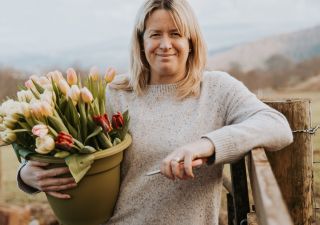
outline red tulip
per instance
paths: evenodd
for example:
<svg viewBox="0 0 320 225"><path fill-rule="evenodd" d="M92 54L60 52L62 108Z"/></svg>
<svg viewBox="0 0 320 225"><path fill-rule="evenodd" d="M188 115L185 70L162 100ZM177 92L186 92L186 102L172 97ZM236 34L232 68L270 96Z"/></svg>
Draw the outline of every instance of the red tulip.
<svg viewBox="0 0 320 225"><path fill-rule="evenodd" d="M112 126L117 129L122 128L124 125L124 120L122 115L119 111L118 113L112 116Z"/></svg>
<svg viewBox="0 0 320 225"><path fill-rule="evenodd" d="M61 131L62 132L59 132L57 137L55 141L55 144L57 148L67 150L71 150L71 147L72 149L74 143L73 138L71 135L65 132Z"/></svg>
<svg viewBox="0 0 320 225"><path fill-rule="evenodd" d="M93 120L95 121L97 125L100 125L103 129L103 130L106 134L112 130L112 127L107 115L108 114L102 114L104 115L93 116Z"/></svg>

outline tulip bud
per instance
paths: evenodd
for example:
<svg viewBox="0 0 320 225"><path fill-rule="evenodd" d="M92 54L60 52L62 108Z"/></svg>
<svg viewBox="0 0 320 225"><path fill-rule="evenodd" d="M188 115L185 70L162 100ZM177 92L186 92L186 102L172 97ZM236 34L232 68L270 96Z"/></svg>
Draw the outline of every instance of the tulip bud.
<svg viewBox="0 0 320 225"><path fill-rule="evenodd" d="M3 123L7 128L14 129L17 122L19 118L20 117L16 114L10 114L6 116L3 119Z"/></svg>
<svg viewBox="0 0 320 225"><path fill-rule="evenodd" d="M70 88L70 87L65 79L61 79L58 84L58 86L61 92L65 95L67 95L67 93Z"/></svg>
<svg viewBox="0 0 320 225"><path fill-rule="evenodd" d="M16 134L9 129L7 129L5 130L1 132L0 131L0 136L3 142L8 143L14 143L12 142L16 141Z"/></svg>
<svg viewBox="0 0 320 225"><path fill-rule="evenodd" d="M30 106L29 104L25 102L21 102L20 106L21 108L22 114L26 117L24 118L29 118L31 114L30 111Z"/></svg>
<svg viewBox="0 0 320 225"><path fill-rule="evenodd" d="M114 78L116 74L116 73L115 69L111 68L108 68L105 75L105 80L107 83L111 83Z"/></svg>
<svg viewBox="0 0 320 225"><path fill-rule="evenodd" d="M56 99L56 97L54 92L47 89L40 95L40 99L41 101L45 101L48 102L53 108L54 104L54 103Z"/></svg>
<svg viewBox="0 0 320 225"><path fill-rule="evenodd" d="M73 85L77 84L77 76L75 70L73 68L69 68L67 71L67 81L69 85Z"/></svg>
<svg viewBox="0 0 320 225"><path fill-rule="evenodd" d="M87 103L91 103L93 100L93 96L91 92L89 91L87 87L85 87L80 90L81 94L81 98L83 102Z"/></svg>
<svg viewBox="0 0 320 225"><path fill-rule="evenodd" d="M56 70L57 71L51 72L53 73L52 76L53 80L56 84L60 84L58 83L62 80L64 80L63 76L61 72Z"/></svg>
<svg viewBox="0 0 320 225"><path fill-rule="evenodd" d="M44 101L42 102L41 103L41 115L45 117L52 116L53 114L53 109L52 107L48 102Z"/></svg>
<svg viewBox="0 0 320 225"><path fill-rule="evenodd" d="M34 86L33 81L32 83L32 79L31 81L30 79L25 82L25 87L29 88L27 89L32 89Z"/></svg>
<svg viewBox="0 0 320 225"><path fill-rule="evenodd" d="M30 103L30 111L33 116L38 119L40 119L42 115L41 114L41 102L38 100L32 100Z"/></svg>
<svg viewBox="0 0 320 225"><path fill-rule="evenodd" d="M89 78L94 81L97 81L99 78L99 72L97 67L92 67L89 74Z"/></svg>
<svg viewBox="0 0 320 225"><path fill-rule="evenodd" d="M27 90L22 90L18 92L17 93L18 100L21 102L30 102L30 101L34 96L30 90L29 89Z"/></svg>
<svg viewBox="0 0 320 225"><path fill-rule="evenodd" d="M40 84L40 78L36 75L31 75L29 78L29 80L33 81L39 84Z"/></svg>
<svg viewBox="0 0 320 225"><path fill-rule="evenodd" d="M55 143L53 138L49 135L47 135L43 137L37 137L36 140L36 147L35 151L41 154L47 154L51 152L55 147Z"/></svg>
<svg viewBox="0 0 320 225"><path fill-rule="evenodd" d="M112 126L117 129L122 128L124 125L124 120L122 115L119 111L118 113L112 116Z"/></svg>
<svg viewBox="0 0 320 225"><path fill-rule="evenodd" d="M80 95L80 90L78 86L76 85L72 85L70 89L68 90L67 95L72 101L74 105L76 105L79 99Z"/></svg>
<svg viewBox="0 0 320 225"><path fill-rule="evenodd" d="M48 127L46 125L42 124L37 124L39 125L35 125L32 129L32 133L36 136L40 137L41 138L47 135L48 133Z"/></svg>

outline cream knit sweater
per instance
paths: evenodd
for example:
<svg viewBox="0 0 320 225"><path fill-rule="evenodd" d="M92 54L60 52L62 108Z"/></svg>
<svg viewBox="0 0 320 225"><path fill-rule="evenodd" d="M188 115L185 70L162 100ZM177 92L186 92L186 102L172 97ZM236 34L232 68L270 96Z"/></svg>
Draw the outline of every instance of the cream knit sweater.
<svg viewBox="0 0 320 225"><path fill-rule="evenodd" d="M132 92L107 89L107 105L110 113L129 109L130 119L130 132L133 138L133 143L125 153L121 169L121 185L120 192L113 216L106 225L218 225L218 220L222 183L222 176L223 164L233 162L242 157L252 148L260 146L270 150L279 150L292 142L293 137L289 126L284 116L261 102L240 82L223 72L205 72L201 86L201 93L199 98L189 98L182 101L175 100L176 84L162 85L149 85L145 95L138 97ZM190 142L197 140L202 137L209 138L215 146L215 160L213 165L206 165L194 170L195 180L170 180L161 175L145 176L147 172L159 169L161 161L172 151L178 147ZM23 183L18 172L18 183L20 188L26 192L33 193L37 191ZM108 102L110 98L113 102Z"/></svg>
<svg viewBox="0 0 320 225"><path fill-rule="evenodd" d="M292 136L290 128L284 116L261 102L240 82L223 72L205 72L201 86L201 93L199 98L188 98L182 101L175 100L176 84L162 85L149 85L144 96L138 97L132 92L115 90L111 88L107 90L107 98L113 100L106 105L114 112L128 110L131 118L130 129L133 139L132 145L126 152L122 163L121 176L122 182L119 196L113 217L108 221L107 225L179 225L218 225L222 179L223 164L233 162L242 157L250 150L255 147L260 146L270 150L279 150L292 142ZM194 170L195 179L186 181L178 180L172 181L161 175L145 176L147 172L159 169L161 161L171 152L178 147L190 142L197 140L202 137L208 137L215 146L215 163L210 166L206 165Z"/></svg>

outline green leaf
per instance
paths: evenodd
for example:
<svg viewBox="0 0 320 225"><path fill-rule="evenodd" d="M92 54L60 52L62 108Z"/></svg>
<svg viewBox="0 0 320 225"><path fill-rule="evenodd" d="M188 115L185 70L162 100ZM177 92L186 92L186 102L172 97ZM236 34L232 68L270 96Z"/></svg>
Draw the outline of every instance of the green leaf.
<svg viewBox="0 0 320 225"><path fill-rule="evenodd" d="M43 93L45 89L36 82L37 81L32 80L33 83L38 92L41 94Z"/></svg>
<svg viewBox="0 0 320 225"><path fill-rule="evenodd" d="M93 131L95 132L93 132L85 139L84 144L86 144L88 140L97 135L104 130L99 126L100 127L98 127Z"/></svg>

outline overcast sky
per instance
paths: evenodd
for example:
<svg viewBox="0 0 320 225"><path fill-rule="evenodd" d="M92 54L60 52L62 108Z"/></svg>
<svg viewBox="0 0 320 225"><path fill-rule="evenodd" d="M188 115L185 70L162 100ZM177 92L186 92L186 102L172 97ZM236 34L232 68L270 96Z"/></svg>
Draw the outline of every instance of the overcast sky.
<svg viewBox="0 0 320 225"><path fill-rule="evenodd" d="M26 61L25 58L40 57L51 57L53 63L60 64L57 60L65 58L66 63L76 62L82 65L90 66L85 63L103 57L107 61L118 64L117 60L126 61L130 36L136 11L144 0L16 0L0 0L0 66L15 66L14 64L25 66L32 64L32 60ZM320 1L316 0L189 0L194 9L204 34L210 52L240 43L247 42L265 37L310 27L320 24ZM90 53L95 55L90 61Z"/></svg>

